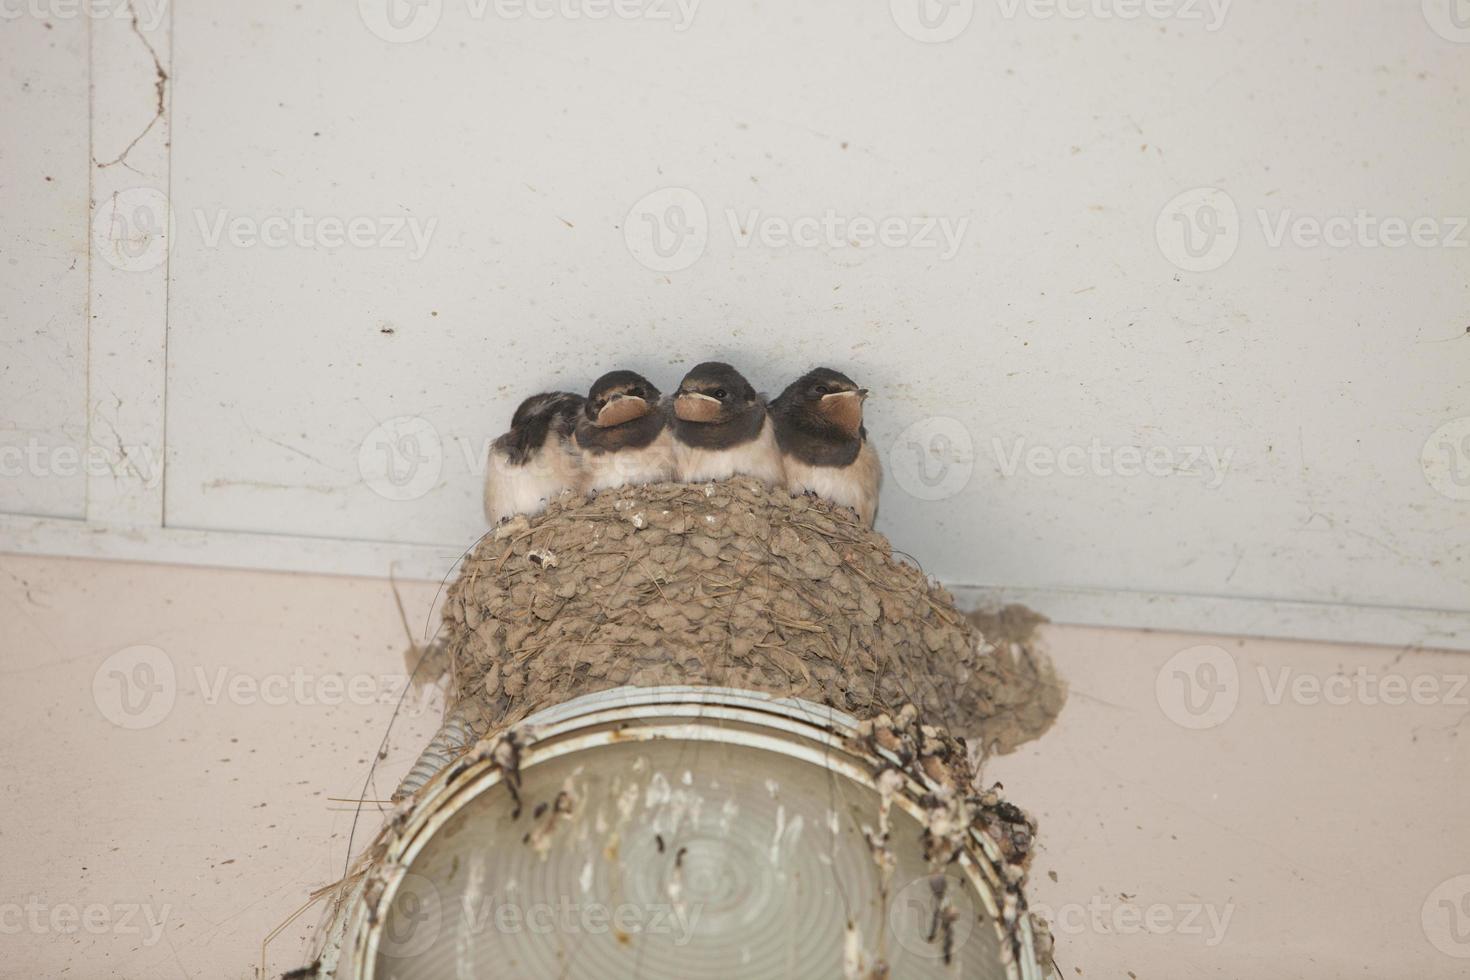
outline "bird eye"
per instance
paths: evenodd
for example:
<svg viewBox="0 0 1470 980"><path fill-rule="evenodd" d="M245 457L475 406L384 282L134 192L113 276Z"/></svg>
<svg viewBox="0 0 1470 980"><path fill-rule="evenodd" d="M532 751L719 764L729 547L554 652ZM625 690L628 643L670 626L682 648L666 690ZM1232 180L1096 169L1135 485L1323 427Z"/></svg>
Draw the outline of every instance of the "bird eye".
<svg viewBox="0 0 1470 980"><path fill-rule="evenodd" d="M830 393L828 386L824 384L820 384L816 386L815 390L818 394L823 395Z"/></svg>
<svg viewBox="0 0 1470 980"><path fill-rule="evenodd" d="M640 387L635 387L631 389L629 393L632 397L643 398L645 394L643 389Z"/></svg>
<svg viewBox="0 0 1470 980"><path fill-rule="evenodd" d="M713 397L722 401L727 397L728 393L725 389L721 388L715 390L713 393Z"/></svg>

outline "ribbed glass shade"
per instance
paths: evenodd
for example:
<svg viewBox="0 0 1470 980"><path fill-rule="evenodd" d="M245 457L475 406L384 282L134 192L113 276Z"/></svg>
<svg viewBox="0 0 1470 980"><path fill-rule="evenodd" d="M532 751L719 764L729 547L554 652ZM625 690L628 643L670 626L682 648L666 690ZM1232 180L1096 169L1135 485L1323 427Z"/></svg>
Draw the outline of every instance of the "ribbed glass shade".
<svg viewBox="0 0 1470 980"><path fill-rule="evenodd" d="M887 848L870 846L881 828L879 792L806 752L787 753L777 737L728 722L697 739L662 737L580 743L522 768L519 804L503 780L461 803L417 850L384 908L371 975L398 980L469 977L684 980L727 978L866 978L880 960L893 978L1006 978L998 931L961 861L936 878L923 860L919 821L896 803L889 808ZM948 929L939 928L939 894L950 908ZM886 885L880 863L892 862Z"/></svg>

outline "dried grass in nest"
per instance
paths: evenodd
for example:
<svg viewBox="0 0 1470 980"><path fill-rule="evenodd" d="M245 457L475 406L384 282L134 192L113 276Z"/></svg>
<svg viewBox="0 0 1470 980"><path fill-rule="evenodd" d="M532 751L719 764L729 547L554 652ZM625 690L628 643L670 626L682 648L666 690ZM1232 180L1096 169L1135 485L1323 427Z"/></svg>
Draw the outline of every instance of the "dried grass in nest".
<svg viewBox="0 0 1470 980"><path fill-rule="evenodd" d="M481 733L512 725L541 709L593 692L624 685L694 684L737 687L827 704L865 719L908 705L985 752L1009 750L1046 729L1064 701L1064 691L1034 648L1024 615L1007 613L1010 633L987 639L918 568L895 559L888 539L862 526L851 512L814 497L791 497L747 478L706 485L662 484L605 491L590 499L568 494L532 520L520 516L500 526L474 549L448 593L443 634L458 690L458 707Z"/></svg>
<svg viewBox="0 0 1470 980"><path fill-rule="evenodd" d="M1003 866L1003 919L1015 944L1026 907L1022 889L1036 827L1025 813L978 784L978 762L992 752L1007 752L1047 730L1065 701L1065 690L1034 642L1038 615L1019 607L966 615L920 569L895 559L887 539L860 524L853 513L814 497L795 497L740 478L708 485L663 484L605 491L590 499L567 495L532 520L518 516L479 542L448 591L440 642L431 649L433 670L451 675L452 711L485 739L468 753L494 752L519 736L510 728L539 710L608 688L684 684L726 686L825 703L863 719L857 738L877 763L929 786L924 847L936 869L951 860L967 827L979 827L999 844ZM371 886L391 838L417 801L408 791L344 879L325 890L339 906L360 880ZM1051 942L1043 922L1034 920L1039 955L1049 960Z"/></svg>

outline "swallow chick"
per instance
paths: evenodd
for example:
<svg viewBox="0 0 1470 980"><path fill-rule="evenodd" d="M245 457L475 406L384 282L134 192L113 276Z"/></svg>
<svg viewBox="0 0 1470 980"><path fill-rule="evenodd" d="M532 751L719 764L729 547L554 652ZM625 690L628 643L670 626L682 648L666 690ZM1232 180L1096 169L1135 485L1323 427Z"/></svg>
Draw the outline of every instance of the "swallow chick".
<svg viewBox="0 0 1470 980"><path fill-rule="evenodd" d="M854 510L865 524L871 527L876 516L882 472L880 459L868 440L863 423L863 405L868 393L842 373L826 368L816 368L789 385L770 406L778 444L782 453L787 485L793 496L809 492Z"/></svg>
<svg viewBox="0 0 1470 980"><path fill-rule="evenodd" d="M548 502L568 490L581 490L584 478L581 459L573 438L574 428L584 402L583 396L566 392L550 392L532 396L523 401L514 413L510 429L491 444L484 495L485 516L492 526L517 514L534 515L545 509Z"/></svg>
<svg viewBox="0 0 1470 980"><path fill-rule="evenodd" d="M618 370L604 375L593 384L577 420L574 435L576 444L581 453L585 476L584 490L590 494L608 488L672 481L675 473L672 440L658 389L644 377L632 371Z"/></svg>
<svg viewBox="0 0 1470 980"><path fill-rule="evenodd" d="M781 456L764 400L737 370L725 363L707 362L695 366L684 378L672 401L672 437L677 479L689 483L703 483L745 474L772 486L780 486L784 481Z"/></svg>

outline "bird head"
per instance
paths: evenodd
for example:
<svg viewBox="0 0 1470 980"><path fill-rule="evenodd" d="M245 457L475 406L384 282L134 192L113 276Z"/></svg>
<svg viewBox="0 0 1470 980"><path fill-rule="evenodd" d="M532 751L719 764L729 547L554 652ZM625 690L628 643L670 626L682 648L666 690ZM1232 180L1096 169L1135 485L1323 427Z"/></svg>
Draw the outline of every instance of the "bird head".
<svg viewBox="0 0 1470 980"><path fill-rule="evenodd" d="M742 374L728 364L717 362L706 362L696 366L682 380L673 402L674 415L683 422L703 424L726 422L745 414L760 405L759 396Z"/></svg>
<svg viewBox="0 0 1470 980"><path fill-rule="evenodd" d="M631 371L617 370L604 375L595 382L589 392L584 410L589 422L600 428L614 427L647 416L658 405L661 394L655 386L640 374Z"/></svg>
<svg viewBox="0 0 1470 980"><path fill-rule="evenodd" d="M863 405L868 395L868 390L860 387L844 374L829 368L819 367L808 372L790 385L778 400L781 405L799 409L835 427L850 437L856 437L861 432L863 424Z"/></svg>

